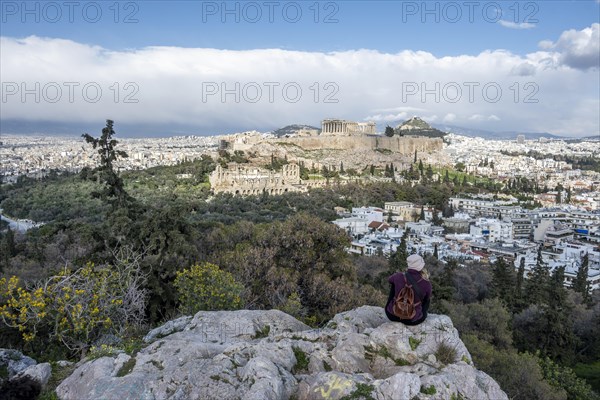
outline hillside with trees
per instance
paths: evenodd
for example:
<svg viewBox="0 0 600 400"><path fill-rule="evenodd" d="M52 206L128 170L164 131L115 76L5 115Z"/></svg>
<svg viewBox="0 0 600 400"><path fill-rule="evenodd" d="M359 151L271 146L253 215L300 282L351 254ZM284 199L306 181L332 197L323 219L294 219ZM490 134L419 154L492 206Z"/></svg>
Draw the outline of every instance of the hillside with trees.
<svg viewBox="0 0 600 400"><path fill-rule="evenodd" d="M5 228L0 234L0 348L15 348L42 361L75 360L98 353L105 338L113 338L112 346L128 351L138 348L143 332L166 321L201 309L279 309L312 326L319 326L340 312L364 305L384 306L388 291L387 276L405 267L406 245L390 257L366 257L347 254L348 235L329 222L335 218L334 207L381 206L387 201L409 201L447 211L447 198L457 194L502 189L504 185L453 171L434 171L415 157L415 163L405 174L405 182L335 185L307 192L252 196L210 195L208 175L216 165L210 157L169 167L116 174L113 164L122 154L110 120L98 139L88 134L87 141L99 151L99 165L75 175L51 175L40 181L21 179L16 184L0 186L0 206L8 216L45 221L45 225L21 235ZM568 289L563 287L561 269L549 275L541 264L529 280L501 258L493 265L475 263L461 267L455 261L441 262L432 255L426 259L433 286L432 311L449 315L472 355L475 365L496 379L511 398L536 399L598 399L599 382L600 360L600 293L589 294L583 283ZM365 173L386 173L373 167Z"/></svg>

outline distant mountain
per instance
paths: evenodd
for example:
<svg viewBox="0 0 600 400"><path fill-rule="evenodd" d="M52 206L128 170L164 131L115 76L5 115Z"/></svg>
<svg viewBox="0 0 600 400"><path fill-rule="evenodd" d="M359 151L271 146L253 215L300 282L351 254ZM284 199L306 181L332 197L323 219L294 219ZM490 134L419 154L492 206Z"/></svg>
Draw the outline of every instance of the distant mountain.
<svg viewBox="0 0 600 400"><path fill-rule="evenodd" d="M287 135L292 135L297 133L301 130L316 130L320 131L320 128L315 127L313 126L298 124L293 124L281 128L271 132L274 135L278 137L283 137Z"/></svg>
<svg viewBox="0 0 600 400"><path fill-rule="evenodd" d="M431 137L444 137L446 133L431 126L426 122L420 118L415 116L404 122L398 125L395 129L395 134L406 135L422 136Z"/></svg>
<svg viewBox="0 0 600 400"><path fill-rule="evenodd" d="M485 139L498 140L515 140L518 135L524 135L525 139L530 140L536 140L542 137L550 139L564 139L567 137L555 135L545 132L529 132L509 131L499 132L477 129L473 129L450 125L440 124L431 124L436 128L445 132L472 137L480 137Z"/></svg>

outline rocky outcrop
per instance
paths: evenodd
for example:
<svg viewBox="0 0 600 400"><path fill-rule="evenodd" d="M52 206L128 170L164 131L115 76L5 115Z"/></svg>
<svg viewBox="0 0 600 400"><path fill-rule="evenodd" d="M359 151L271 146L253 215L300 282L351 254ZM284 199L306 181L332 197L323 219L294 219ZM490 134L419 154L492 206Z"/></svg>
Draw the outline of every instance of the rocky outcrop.
<svg viewBox="0 0 600 400"><path fill-rule="evenodd" d="M48 382L51 376L52 370L50 363L38 363L33 359L24 355L18 351L10 349L0 349L0 399L17 399L36 398L42 389Z"/></svg>
<svg viewBox="0 0 600 400"><path fill-rule="evenodd" d="M425 323L415 327L389 322L381 308L365 306L335 316L323 329L312 329L281 311L241 311L202 312L170 322L150 332L144 339L149 344L135 355L120 354L81 363L71 376L62 382L55 391L61 399L245 399L339 399L344 397L382 399L449 399L453 398L476 399L508 399L494 380L472 366L471 358L448 316L430 315Z"/></svg>

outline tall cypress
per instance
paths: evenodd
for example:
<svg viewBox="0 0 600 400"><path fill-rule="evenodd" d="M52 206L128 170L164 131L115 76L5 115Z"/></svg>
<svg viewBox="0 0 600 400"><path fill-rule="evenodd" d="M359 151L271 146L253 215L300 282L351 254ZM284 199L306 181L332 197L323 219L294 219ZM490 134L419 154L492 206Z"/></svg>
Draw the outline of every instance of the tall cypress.
<svg viewBox="0 0 600 400"><path fill-rule="evenodd" d="M543 261L541 253L542 247L540 246L538 250L536 266L533 269L531 275L526 284L525 299L528 304L543 304L547 302L549 278L549 274L547 266Z"/></svg>
<svg viewBox="0 0 600 400"><path fill-rule="evenodd" d="M586 253L582 259L576 276L573 282L572 289L577 292L581 293L583 297L585 303L589 304L591 301L590 288L590 284L588 280L589 266L589 255Z"/></svg>
<svg viewBox="0 0 600 400"><path fill-rule="evenodd" d="M500 257L494 264L492 280L492 295L499 298L509 306L512 306L513 300L514 274L514 268L510 265L507 264L503 257Z"/></svg>
<svg viewBox="0 0 600 400"><path fill-rule="evenodd" d="M548 356L553 359L565 363L570 361L573 356L573 351L576 338L573 332L573 320L572 311L568 306L566 301L567 295L564 286L564 275L565 267L561 266L554 270L548 286L548 305L544 307L545 331L540 333L544 338L543 345L543 349Z"/></svg>
<svg viewBox="0 0 600 400"><path fill-rule="evenodd" d="M405 230L400 243L395 252L390 256L389 261L389 272L392 274L399 271L406 271L408 267L406 258L407 259L408 255L407 246L408 230Z"/></svg>

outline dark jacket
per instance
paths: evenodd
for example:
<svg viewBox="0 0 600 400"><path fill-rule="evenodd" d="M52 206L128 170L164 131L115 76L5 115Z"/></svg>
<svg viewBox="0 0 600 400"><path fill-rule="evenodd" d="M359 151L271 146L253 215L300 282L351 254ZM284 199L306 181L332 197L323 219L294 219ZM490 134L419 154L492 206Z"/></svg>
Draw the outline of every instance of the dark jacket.
<svg viewBox="0 0 600 400"><path fill-rule="evenodd" d="M393 321L401 322L407 325L417 325L426 319L432 293L432 284L427 280L423 279L419 271L412 270L408 269L406 273L410 275L415 284L413 288L415 295L422 302L416 306L416 313L414 318L410 320L404 320L400 319L393 314L393 307L394 299L405 285L404 273L400 272L394 274L387 279L391 286L388 300L385 309L386 314L388 318Z"/></svg>

